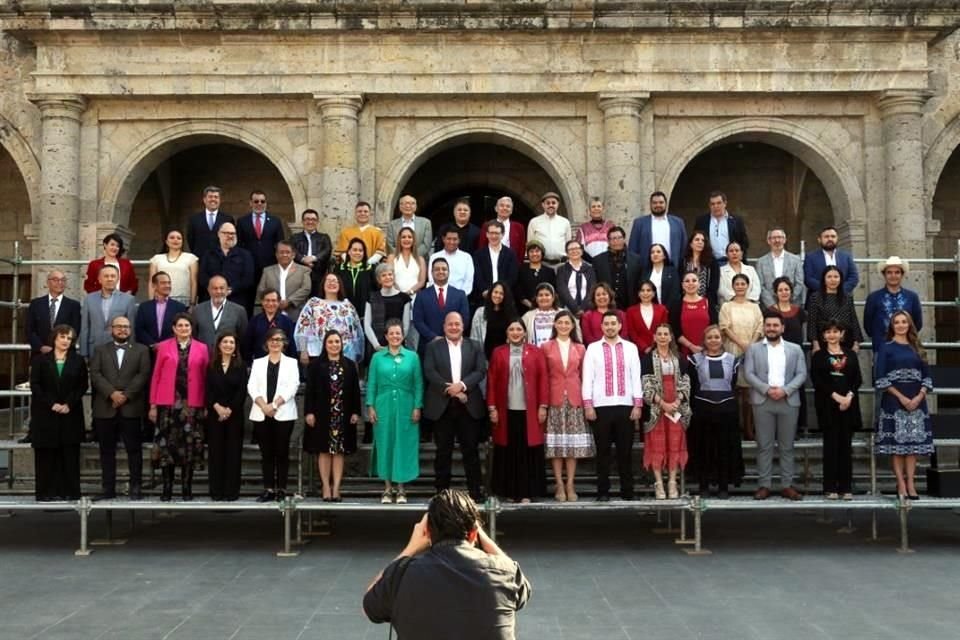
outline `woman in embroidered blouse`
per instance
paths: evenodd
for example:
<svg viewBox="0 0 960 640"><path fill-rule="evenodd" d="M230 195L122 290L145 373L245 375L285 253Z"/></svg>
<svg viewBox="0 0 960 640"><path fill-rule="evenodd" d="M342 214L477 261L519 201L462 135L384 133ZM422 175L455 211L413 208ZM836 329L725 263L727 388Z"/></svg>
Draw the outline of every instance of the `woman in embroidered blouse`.
<svg viewBox="0 0 960 640"><path fill-rule="evenodd" d="M322 287L322 297L311 297L304 306L297 321L294 336L301 364L306 365L313 359L321 355L323 347L321 343L322 336L329 330L335 330L340 334L344 344L343 350L344 356L356 362L361 362L364 352L364 337L361 323L356 310L349 301L344 299L344 286L340 277L335 273L329 273L324 276Z"/></svg>
<svg viewBox="0 0 960 640"><path fill-rule="evenodd" d="M540 349L526 342L526 328L520 320L515 319L507 325L507 343L497 347L493 353L487 375L487 400L494 451L492 470L492 489L496 495L518 502L527 503L545 493L544 434L548 402L548 383L544 356Z"/></svg>
<svg viewBox="0 0 960 640"><path fill-rule="evenodd" d="M625 337L636 344L638 351L642 354L647 353L653 348L654 334L656 327L669 321L669 313L667 307L657 302L655 285L649 281L642 281L639 286L638 303L627 309L626 316Z"/></svg>
<svg viewBox="0 0 960 640"><path fill-rule="evenodd" d="M562 310L556 314L551 339L541 346L545 357L549 386L549 403L546 430L546 442L545 457L550 460L555 482L555 499L561 502L566 501L575 502L579 498L574 488L577 459L594 457L595 453L593 437L586 424L583 411L581 366L586 349L576 336L576 319L570 311Z"/></svg>
<svg viewBox="0 0 960 640"><path fill-rule="evenodd" d="M690 382L686 370L686 362L680 359L669 324L660 324L655 331L655 347L643 359L641 370L649 373L643 374L643 389L644 401L650 408L649 418L644 424L644 443L643 464L646 469L652 470L655 480L655 496L659 501L666 498L675 499L679 497L677 478L678 470L687 466L688 456L685 431L689 423L691 413L689 404L690 394ZM668 473L667 492L664 491L662 472L665 467Z"/></svg>
<svg viewBox="0 0 960 640"><path fill-rule="evenodd" d="M623 311L616 309L615 296L614 292L608 284L601 282L595 284L588 294L585 310L580 322L580 327L582 332L584 344L588 345L603 338L601 324L604 313L611 310L615 312L623 328L626 326L626 318Z"/></svg>
<svg viewBox="0 0 960 640"><path fill-rule="evenodd" d="M733 277L738 274L746 275L749 280L749 287L746 293L746 298L754 303L758 303L762 289L759 276L754 268L743 261L743 250L739 243L734 241L727 244L726 253L728 262L719 269L718 301L721 305L734 297L733 282Z"/></svg>
<svg viewBox="0 0 960 640"><path fill-rule="evenodd" d="M919 340L915 326L909 313L901 310L892 315L885 343L875 365L875 387L881 394L875 450L877 454L892 456L892 465L897 481L897 490L901 500L918 498L914 480L917 456L934 453L933 437L926 397L934 389L925 353Z"/></svg>
<svg viewBox="0 0 960 640"><path fill-rule="evenodd" d="M821 326L820 332L822 348L811 356L810 377L815 393L815 406L818 423L823 433L823 489L828 499L852 500L852 453L851 444L853 433L862 426L858 395L862 379L857 354L850 349L842 347L843 328L837 320L829 320Z"/></svg>
<svg viewBox="0 0 960 640"><path fill-rule="evenodd" d="M342 500L340 490L343 475L345 456L354 453L357 447L357 426L360 421L361 409L361 398L358 369L355 362L343 356L343 342L341 336L333 329L324 334L324 353L308 367L304 401L305 425L303 440L304 451L318 456L318 469L322 487L322 498L324 502L338 502Z"/></svg>
<svg viewBox="0 0 960 640"><path fill-rule="evenodd" d="M525 313L522 317L522 321L526 328L528 341L536 346L540 346L549 339L553 330L554 319L558 311L556 295L553 286L547 283L538 284L535 295L536 308Z"/></svg>
<svg viewBox="0 0 960 640"><path fill-rule="evenodd" d="M155 295L153 281L154 274L160 271L167 273L171 280L171 292L170 297L189 307L196 303L197 295L197 276L199 265L199 260L197 256L183 250L184 241L182 232L177 229L171 229L166 234L163 247L160 253L154 255L149 261L148 282L148 298L153 299Z"/></svg>
<svg viewBox="0 0 960 640"><path fill-rule="evenodd" d="M822 323L830 319L836 319L844 329L843 346L851 349L855 352L859 352L859 343L863 341L861 328L854 306L852 296L844 292L842 287L843 273L834 265L829 265L824 270L821 277L821 288L811 293L807 305L807 337L812 344L812 351L815 352L820 348L818 328Z"/></svg>

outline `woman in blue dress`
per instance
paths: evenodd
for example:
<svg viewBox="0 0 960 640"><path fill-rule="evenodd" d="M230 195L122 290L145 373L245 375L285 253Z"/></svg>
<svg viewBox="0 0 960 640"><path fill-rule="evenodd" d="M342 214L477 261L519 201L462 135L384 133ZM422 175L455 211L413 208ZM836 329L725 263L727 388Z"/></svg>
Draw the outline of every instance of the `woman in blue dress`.
<svg viewBox="0 0 960 640"><path fill-rule="evenodd" d="M934 450L932 432L926 397L933 387L925 357L912 317L905 310L892 314L886 336L887 340L878 358L875 375L875 387L881 393L875 453L892 455L892 464L897 482L897 491L901 500L918 498L914 482L917 455L931 455Z"/></svg>

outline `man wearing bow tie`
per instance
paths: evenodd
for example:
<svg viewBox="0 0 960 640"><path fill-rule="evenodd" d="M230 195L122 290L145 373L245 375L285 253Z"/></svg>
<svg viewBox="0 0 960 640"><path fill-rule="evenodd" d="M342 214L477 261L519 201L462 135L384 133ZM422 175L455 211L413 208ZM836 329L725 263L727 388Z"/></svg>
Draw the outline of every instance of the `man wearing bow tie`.
<svg viewBox="0 0 960 640"><path fill-rule="evenodd" d="M143 345L132 342L130 338L132 326L130 318L119 316L112 319L110 327L112 340L95 348L89 364L92 393L92 411L95 431L99 443L102 480L102 493L98 499L112 499L116 497L116 442L122 439L127 454L130 477L130 498L137 501L141 496L142 458L142 441L141 430L145 408L145 395L150 380L151 366L149 349Z"/></svg>

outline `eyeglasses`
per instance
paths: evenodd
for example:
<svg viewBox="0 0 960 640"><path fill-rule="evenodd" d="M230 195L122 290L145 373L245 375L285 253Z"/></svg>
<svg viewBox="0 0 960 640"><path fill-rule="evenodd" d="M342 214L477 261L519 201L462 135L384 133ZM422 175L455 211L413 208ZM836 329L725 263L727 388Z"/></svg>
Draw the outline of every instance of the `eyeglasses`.
<svg viewBox="0 0 960 640"><path fill-rule="evenodd" d="M131 328L130 325L112 325L112 328L115 329L127 330L128 332Z"/></svg>
<svg viewBox="0 0 960 640"><path fill-rule="evenodd" d="M269 339L269 342L284 342L284 338L274 337Z"/></svg>
<svg viewBox="0 0 960 640"><path fill-rule="evenodd" d="M253 202L251 203L258 204L264 204L266 203L266 199L255 199L251 201Z"/></svg>
<svg viewBox="0 0 960 640"><path fill-rule="evenodd" d="M237 234L234 232L224 231L220 231L219 233L220 235L229 236L234 236Z"/></svg>

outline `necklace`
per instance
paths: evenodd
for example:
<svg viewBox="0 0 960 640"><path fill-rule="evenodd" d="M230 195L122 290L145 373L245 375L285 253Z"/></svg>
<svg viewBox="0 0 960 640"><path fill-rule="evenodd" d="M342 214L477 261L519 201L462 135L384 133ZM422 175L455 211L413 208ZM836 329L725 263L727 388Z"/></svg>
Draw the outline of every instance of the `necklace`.
<svg viewBox="0 0 960 640"><path fill-rule="evenodd" d="M182 251L178 254L176 259L172 260L169 257L169 252L165 254L166 261L167 259L168 264L173 264L177 262L180 258L182 255Z"/></svg>

